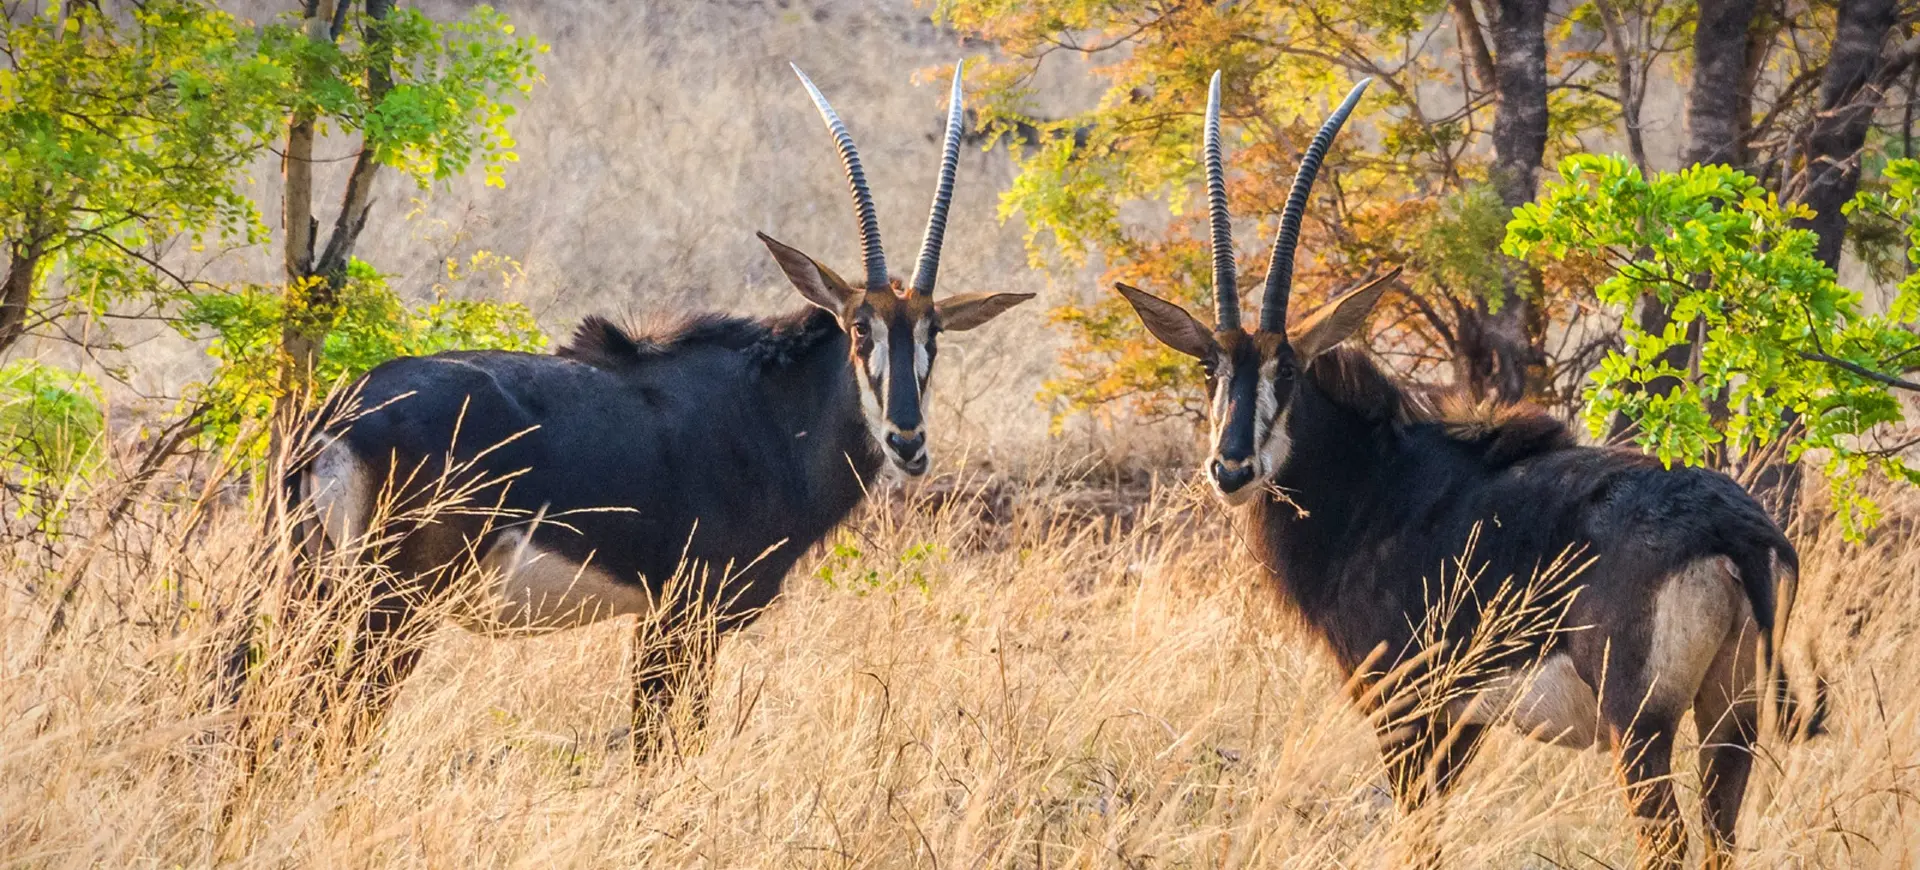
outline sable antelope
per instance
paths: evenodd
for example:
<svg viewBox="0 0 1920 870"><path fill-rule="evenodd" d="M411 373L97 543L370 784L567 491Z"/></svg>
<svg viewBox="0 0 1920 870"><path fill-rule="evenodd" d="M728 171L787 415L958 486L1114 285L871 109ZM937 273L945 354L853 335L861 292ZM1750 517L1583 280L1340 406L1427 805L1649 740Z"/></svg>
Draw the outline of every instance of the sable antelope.
<svg viewBox="0 0 1920 870"><path fill-rule="evenodd" d="M1506 720L1537 738L1580 748L1604 743L1618 753L1646 867L1676 867L1685 851L1685 834L1668 771L1676 727L1691 708L1701 740L1702 797L1713 866L1727 862L1758 733L1760 667L1788 703L1771 660L1795 588L1797 553L1760 506L1730 478L1707 470L1667 468L1634 451L1577 446L1565 427L1536 408L1435 400L1397 383L1361 351L1336 347L1360 328L1398 270L1338 297L1288 327L1287 316L1294 251L1315 175L1328 147L1368 84L1357 85L1322 126L1302 159L1274 242L1257 329L1242 328L1219 138L1219 74L1210 86L1204 138L1217 325L1209 330L1180 306L1127 285L1117 287L1160 343L1201 361L1211 393L1212 452L1204 472L1227 504L1241 507L1250 548L1288 603L1354 677L1360 704L1374 715L1396 802L1409 812L1445 791L1493 723ZM1511 589L1566 559L1585 566L1573 581L1543 587L1531 607L1558 616L1554 627L1507 637L1469 671L1454 668L1443 692L1389 701L1419 676L1447 672L1441 660L1498 617L1484 603L1515 598ZM1466 605L1431 622L1429 605L1447 576L1452 565L1453 599ZM1817 696L1803 728L1811 734L1820 712Z"/></svg>
<svg viewBox="0 0 1920 870"><path fill-rule="evenodd" d="M329 551L378 566L370 603L356 628L349 671L373 721L417 661L428 606L480 589L455 611L464 627L486 634L541 633L633 613L645 616L635 638L634 734L656 736L666 705L683 692L698 703L705 693L704 652L691 643L654 644L639 635L693 618L682 599L701 602L721 633L749 624L776 596L795 562L858 507L886 463L910 478L930 467L923 407L940 333L977 328L1033 294L991 292L933 299L962 132L962 82L956 65L937 187L912 283L889 277L871 192L852 136L818 88L794 67L836 143L854 202L865 272L857 286L797 249L759 235L808 307L760 320L703 313L655 331L633 332L598 317L587 318L555 356L481 350L393 360L372 370L326 414L307 459L285 477L309 565ZM433 494L451 491L466 508L376 529L378 516L401 516ZM691 594L668 595L675 577L690 578Z"/></svg>

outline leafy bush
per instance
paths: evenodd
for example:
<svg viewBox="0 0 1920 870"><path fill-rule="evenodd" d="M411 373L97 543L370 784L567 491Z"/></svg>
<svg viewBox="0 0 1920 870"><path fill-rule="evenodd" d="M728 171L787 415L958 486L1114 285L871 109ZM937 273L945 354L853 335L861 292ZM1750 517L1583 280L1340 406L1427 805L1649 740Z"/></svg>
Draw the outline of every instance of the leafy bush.
<svg viewBox="0 0 1920 870"><path fill-rule="evenodd" d="M111 12L89 4L49 4L0 16L0 39L10 63L0 65L0 256L28 276L23 297L0 309L0 353L38 325L88 316L103 346L117 349L104 317L131 310L166 321L187 337L209 340L220 369L203 390L210 433L225 441L238 438L242 421L267 419L277 394L293 395L360 372L391 356L461 347L539 347L544 341L525 308L439 296L423 307L404 306L374 269L347 259L364 224L365 210L320 251L284 252L285 263L302 263L287 287L213 284L171 269L159 246L179 238L200 252L213 243L238 251L266 245L272 237L243 175L281 135L292 141L294 129L360 136L362 150L351 173L363 196L382 166L405 176L422 189L476 167L497 187L505 165L517 159L507 125L519 99L540 79L534 60L546 48L484 4L444 23L413 9L344 4L332 25L310 28L290 9L261 24L240 19L210 0L154 0ZM306 354L282 350L295 338L318 348L310 382Z"/></svg>
<svg viewBox="0 0 1920 870"><path fill-rule="evenodd" d="M156 0L137 4L117 4L114 14L88 3L10 5L0 19L0 41L8 57L0 69L0 231L13 262L35 266L25 297L0 313L0 350L20 339L31 324L53 322L63 313L100 313L115 305L163 305L186 279L156 265L153 246L182 235L197 248L214 239L244 244L263 243L269 235L255 203L235 180L256 160L283 122L291 77L283 62L268 51L271 40L206 0ZM43 300L42 284L58 273L65 294Z"/></svg>
<svg viewBox="0 0 1920 870"><path fill-rule="evenodd" d="M1621 311L1622 348L1607 354L1588 392L1587 420L1597 434L1616 411L1638 423L1638 443L1666 463L1705 464L1723 450L1733 458L1754 457L1770 445L1783 444L1790 461L1819 450L1847 533L1855 536L1879 516L1860 486L1868 472L1920 484L1920 471L1902 454L1906 445L1882 442L1890 427L1905 422L1905 408L1888 373L1919 362L1920 336L1910 330L1920 312L1920 279L1903 283L1884 316L1865 312L1861 293L1838 285L1834 272L1815 256L1816 236L1794 223L1812 216L1804 206L1783 204L1750 176L1724 166L1700 166L1647 178L1622 158L1580 154L1566 159L1541 200L1517 209L1504 247L1511 255L1562 258L1576 253L1597 258L1614 269L1595 289L1600 301ZM1920 166L1906 160L1888 171L1898 182L1890 193L1855 205L1904 215L1909 227L1918 215L1913 191ZM1673 321L1661 334L1645 333L1632 313L1634 301L1649 293L1672 309ZM1661 358L1667 350L1686 343L1697 322L1705 324L1705 340L1692 350L1695 362L1684 371ZM1678 380L1679 387L1659 393L1646 388L1664 377Z"/></svg>

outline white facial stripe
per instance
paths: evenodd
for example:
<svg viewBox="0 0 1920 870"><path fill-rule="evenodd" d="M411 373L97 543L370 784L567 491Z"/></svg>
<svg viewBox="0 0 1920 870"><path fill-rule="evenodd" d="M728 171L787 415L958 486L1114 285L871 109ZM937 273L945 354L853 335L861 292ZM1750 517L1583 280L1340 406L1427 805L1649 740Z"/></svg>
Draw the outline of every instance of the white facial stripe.
<svg viewBox="0 0 1920 870"><path fill-rule="evenodd" d="M1256 396L1255 443L1264 443L1276 411L1276 400L1274 386L1277 369L1277 360L1269 359L1262 362L1259 372Z"/></svg>
<svg viewBox="0 0 1920 870"><path fill-rule="evenodd" d="M885 324L873 321L870 325L871 350L863 364L867 368L858 379L863 413L868 424L870 433L877 443L883 443L886 425L883 397L887 386L888 368L887 364L888 336Z"/></svg>
<svg viewBox="0 0 1920 870"><path fill-rule="evenodd" d="M929 353L931 320L923 319L915 324L914 333L915 350L914 359L915 374L919 385L924 386L929 375L931 358Z"/></svg>
<svg viewBox="0 0 1920 870"><path fill-rule="evenodd" d="M1218 445L1222 436L1222 431L1228 420L1229 391L1231 379L1231 360L1223 353L1215 357L1215 369L1218 373L1210 418L1212 425L1211 444Z"/></svg>
<svg viewBox="0 0 1920 870"><path fill-rule="evenodd" d="M1286 411L1282 412L1274 422L1262 441L1258 450L1259 474L1264 478L1276 473L1291 455L1291 440L1288 424L1292 408L1290 404Z"/></svg>
<svg viewBox="0 0 1920 870"><path fill-rule="evenodd" d="M1292 406L1276 417L1277 394L1276 387L1278 359L1268 359L1263 362L1260 372L1259 389L1257 397L1256 438L1259 474L1263 478L1275 473L1290 455L1291 440L1287 424Z"/></svg>
<svg viewBox="0 0 1920 870"><path fill-rule="evenodd" d="M870 325L872 349L868 357L869 372L874 376L873 380L876 393L880 396L885 396L892 368L888 365L889 355L889 338L887 325L876 322Z"/></svg>

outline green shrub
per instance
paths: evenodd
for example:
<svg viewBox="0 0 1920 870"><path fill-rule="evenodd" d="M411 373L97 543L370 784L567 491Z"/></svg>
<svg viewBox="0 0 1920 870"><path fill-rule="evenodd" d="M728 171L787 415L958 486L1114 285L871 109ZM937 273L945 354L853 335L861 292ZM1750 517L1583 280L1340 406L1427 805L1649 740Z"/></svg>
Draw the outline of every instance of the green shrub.
<svg viewBox="0 0 1920 870"><path fill-rule="evenodd" d="M19 360L0 368L0 474L19 497L22 514L56 515L70 487L98 470L103 458L104 415L99 387L89 376L31 360Z"/></svg>
<svg viewBox="0 0 1920 870"><path fill-rule="evenodd" d="M315 368L315 382L324 387L348 381L395 357L462 349L542 350L547 341L530 312L521 304L452 298L443 286L431 302L411 306L398 297L383 274L356 259L349 265L349 277L329 315L331 325ZM181 319L181 330L190 337L209 341L208 352L218 363L197 397L210 405L205 418L209 434L222 445L258 435L244 424L267 420L283 387L281 379L286 369L281 340L289 315L281 288L268 286L194 296Z"/></svg>

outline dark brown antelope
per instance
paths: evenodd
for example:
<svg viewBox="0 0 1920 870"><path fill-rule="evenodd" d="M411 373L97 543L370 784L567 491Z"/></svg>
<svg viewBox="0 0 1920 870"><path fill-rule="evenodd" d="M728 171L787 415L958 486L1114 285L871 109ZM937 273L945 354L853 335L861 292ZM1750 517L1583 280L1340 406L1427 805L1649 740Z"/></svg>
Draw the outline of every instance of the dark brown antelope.
<svg viewBox="0 0 1920 870"><path fill-rule="evenodd" d="M431 612L451 610L468 629L488 634L540 633L638 613L633 710L636 738L657 737L667 703L683 693L697 703L705 695L707 650L700 644L647 641L703 614L720 634L748 624L774 599L795 561L850 515L887 464L909 478L927 472L930 456L923 407L940 333L978 327L1033 294L992 293L933 298L962 130L961 78L956 66L937 187L912 283L890 278L871 193L852 136L817 87L794 67L834 139L850 185L864 261L863 280L854 285L800 251L760 235L807 308L760 320L704 314L644 333L589 317L555 356L481 350L399 359L381 365L331 402L311 439L311 449L284 482L309 568L329 556L371 568L375 583L361 595L346 667L332 668L373 721L417 661ZM433 498L454 502L453 509L424 510ZM341 594L309 582L311 596Z"/></svg>
<svg viewBox="0 0 1920 870"><path fill-rule="evenodd" d="M1677 867L1687 844L1669 768L1676 728L1691 708L1701 742L1702 799L1712 866L1727 862L1750 769L1763 681L1778 686L1772 658L1793 595L1797 553L1757 503L1733 481L1709 470L1666 468L1637 452L1577 446L1565 427L1533 407L1432 401L1398 384L1361 351L1336 347L1362 325L1398 270L1344 294L1289 326L1287 316L1294 251L1313 181L1325 152L1368 83L1358 84L1315 136L1298 170L1272 250L1257 329L1242 328L1219 142L1220 82L1215 74L1204 126L1217 325L1210 330L1176 304L1122 284L1119 289L1158 341L1201 362L1211 391L1212 451L1205 473L1226 503L1240 507L1253 553L1286 600L1353 675L1359 702L1375 719L1396 801L1409 812L1447 790L1494 722L1507 720L1534 737L1570 746L1608 746L1618 755L1646 867ZM1497 604L1521 599L1550 622L1487 641ZM1515 589L1570 566L1579 573L1516 596ZM1462 668L1455 651L1477 647L1479 659ZM1447 685L1405 691L1438 674ZM1819 703L1800 727L1813 731ZM1432 606L1443 599L1460 605L1442 612Z"/></svg>

